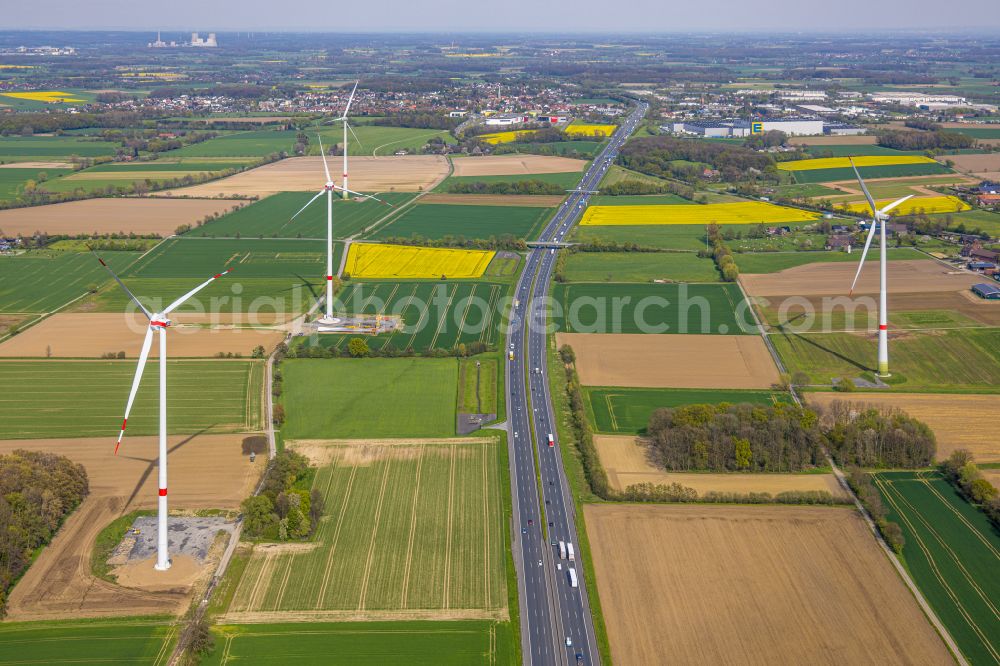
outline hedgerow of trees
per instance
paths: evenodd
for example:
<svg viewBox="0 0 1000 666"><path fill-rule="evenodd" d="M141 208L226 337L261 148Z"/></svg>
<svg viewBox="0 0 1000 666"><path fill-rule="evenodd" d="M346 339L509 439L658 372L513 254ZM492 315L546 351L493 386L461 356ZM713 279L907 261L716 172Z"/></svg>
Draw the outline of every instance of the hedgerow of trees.
<svg viewBox="0 0 1000 666"><path fill-rule="evenodd" d="M724 236L718 224L713 222L706 226L706 237L712 248L699 251L699 256L711 256L715 263L724 281L734 282L738 279L739 271L730 249L724 242Z"/></svg>
<svg viewBox="0 0 1000 666"><path fill-rule="evenodd" d="M17 450L10 454L0 456L0 618L4 613L8 591L29 566L33 551L49 542L63 521L82 501L89 491L88 477L84 467L63 456L49 453Z"/></svg>
<svg viewBox="0 0 1000 666"><path fill-rule="evenodd" d="M559 184L547 182L537 179L529 180L492 182L476 181L451 183L448 188L448 193L461 194L488 194L511 195L565 195L565 188Z"/></svg>
<svg viewBox="0 0 1000 666"><path fill-rule="evenodd" d="M984 476L974 462L971 452L965 449L955 450L941 465L941 469L946 479L950 481L968 501L980 507L986 515L996 526L1000 527L1000 493Z"/></svg>

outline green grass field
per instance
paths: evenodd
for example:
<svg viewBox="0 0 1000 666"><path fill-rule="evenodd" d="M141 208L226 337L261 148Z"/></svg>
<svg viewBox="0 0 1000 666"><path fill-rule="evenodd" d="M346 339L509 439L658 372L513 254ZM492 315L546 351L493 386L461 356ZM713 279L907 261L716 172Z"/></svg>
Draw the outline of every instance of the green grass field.
<svg viewBox="0 0 1000 666"><path fill-rule="evenodd" d="M206 279L227 268L235 269L226 277L230 280L240 278L275 278L324 276L326 267L326 244L325 240L267 239L246 238L238 239L208 239L193 237L168 238L128 270L125 276L140 278L179 278ZM338 242L334 246L334 271L338 267L343 246Z"/></svg>
<svg viewBox="0 0 1000 666"><path fill-rule="evenodd" d="M390 359L296 359L283 362L284 388L283 402L287 417L281 432L285 439L317 438L438 437L451 436L455 433L458 362L455 358L439 359L406 358Z"/></svg>
<svg viewBox="0 0 1000 666"><path fill-rule="evenodd" d="M556 155L573 157L590 158L597 153L599 149L603 144L596 141L576 140L578 141L566 141L543 143L521 142L517 145L524 145L528 152L535 152L540 148L551 149ZM520 147L519 150L525 150Z"/></svg>
<svg viewBox="0 0 1000 666"><path fill-rule="evenodd" d="M556 285L553 295L563 310L553 313L552 320L559 331L581 333L668 333L739 334L752 327L752 318L738 287L733 284L672 284L577 283ZM739 320L741 311L745 323L741 326Z"/></svg>
<svg viewBox="0 0 1000 666"><path fill-rule="evenodd" d="M864 179L871 179L910 176L916 176L951 173L950 169L939 163L916 163L912 164L900 164L857 168ZM797 183L819 183L855 179L854 171L850 168L833 168L829 169L817 169L792 172Z"/></svg>
<svg viewBox="0 0 1000 666"><path fill-rule="evenodd" d="M741 273L772 273L803 265L814 263L845 262L856 263L860 261L861 253L856 251L849 254L842 251L821 251L766 253L735 253L734 258ZM887 255L888 260L910 260L929 259L923 254L912 248L889 248ZM866 264L878 265L878 252L870 251L866 259Z"/></svg>
<svg viewBox="0 0 1000 666"><path fill-rule="evenodd" d="M243 237L313 238L326 239L327 233L326 200L322 198L314 203L293 220L290 219L315 195L311 193L279 193L239 209L192 231L187 235L196 237L205 236L234 237L238 234ZM333 210L334 238L344 238L360 232L366 227L388 215L396 214L397 208L413 198L414 194L400 193L386 193L377 195L393 207L369 200L361 202L334 197Z"/></svg>
<svg viewBox="0 0 1000 666"><path fill-rule="evenodd" d="M532 238L536 236L554 209L522 206L484 206L437 204L417 204L386 225L381 227L373 234L374 238L418 236L436 240L449 236L473 239L484 239L510 234L520 238Z"/></svg>
<svg viewBox="0 0 1000 666"><path fill-rule="evenodd" d="M447 130L441 130L356 124L352 121L353 134L348 135L348 155L393 155L396 151L405 150L416 153L432 138L436 137L453 144L455 140ZM312 128L307 132L310 142L309 154L318 156L320 152L316 134L317 129L322 136L324 148L329 148L343 142L343 128L338 124ZM338 162L343 157L327 156L331 163Z"/></svg>
<svg viewBox="0 0 1000 666"><path fill-rule="evenodd" d="M71 169L7 168L0 168L0 200L13 200L18 194L22 193L28 180L39 182L39 174L45 174L48 178L41 183L42 188L52 191L51 185L61 176L72 173Z"/></svg>
<svg viewBox="0 0 1000 666"><path fill-rule="evenodd" d="M479 356L475 358L461 359L459 364L458 395L458 412L463 413L497 413L497 359L491 356Z"/></svg>
<svg viewBox="0 0 1000 666"><path fill-rule="evenodd" d="M922 151L903 151L877 145L812 145L804 147L813 157L837 157L877 155L917 155L922 154Z"/></svg>
<svg viewBox="0 0 1000 666"><path fill-rule="evenodd" d="M347 314L393 314L402 316L405 326L391 333L373 337L365 336L372 349L387 349L391 346L401 350L425 351L429 349L451 349L461 343L481 341L489 345L496 344L498 328L502 320L503 299L508 289L507 285L485 282L352 282L338 293L337 309ZM324 334L318 337L317 344L333 348L345 348L351 335Z"/></svg>
<svg viewBox="0 0 1000 666"><path fill-rule="evenodd" d="M283 151L291 154L296 143L297 132L293 130L251 130L228 133L205 141L162 153L162 158L189 157L260 157ZM315 143L315 137L311 136L310 141Z"/></svg>
<svg viewBox="0 0 1000 666"><path fill-rule="evenodd" d="M952 128L947 131L955 132L967 135L977 139L1000 139L1000 124L995 127L981 127L959 128Z"/></svg>
<svg viewBox="0 0 1000 666"><path fill-rule="evenodd" d="M231 663L322 665L354 665L377 666L390 663L403 663L413 666L468 666L486 664L501 666L514 666L517 662L514 638L509 624L484 621L408 621L404 622L367 622L224 625L215 627L216 641L215 650L201 662L207 666L224 666Z"/></svg>
<svg viewBox="0 0 1000 666"><path fill-rule="evenodd" d="M764 391L742 390L654 389L645 389L610 387L588 387L584 389L588 404L588 413L596 430L605 433L644 433L650 416L656 409L693 404L712 404L726 402L735 404L746 403L767 405L777 402L790 402L789 394Z"/></svg>
<svg viewBox="0 0 1000 666"><path fill-rule="evenodd" d="M843 193L839 190L813 183L804 183L806 184L783 185L775 188L776 193L780 196L795 198L805 198L835 196Z"/></svg>
<svg viewBox="0 0 1000 666"><path fill-rule="evenodd" d="M663 195L619 195L615 196L605 195L594 195L589 201L589 206L630 205L670 205L691 204L692 201L673 194L667 194Z"/></svg>
<svg viewBox="0 0 1000 666"><path fill-rule="evenodd" d="M173 312L178 314L227 313L257 313L264 316L274 313L302 313L325 294L325 282L322 271L314 271L307 275L295 275L284 278L243 278L234 273L212 283ZM127 286L149 310L154 312L165 307L176 298L188 292L202 281L195 277L179 278L130 278L126 280ZM83 299L69 310L81 312L122 312L135 308L126 294L114 283L109 280L96 294Z"/></svg>
<svg viewBox="0 0 1000 666"><path fill-rule="evenodd" d="M1000 578L996 574L1000 558L1000 536L983 513L961 498L953 487L937 472L881 472L873 476L889 511L888 518L902 526L905 542L902 559L923 594L971 664L995 664L1000 662L1000 616L996 610L1000 598Z"/></svg>
<svg viewBox="0 0 1000 666"><path fill-rule="evenodd" d="M120 361L0 361L0 386L19 388L15 391L5 391L0 398L0 408L6 416L0 421L0 439L108 436L110 447L119 430L135 369L136 358ZM169 361L167 394L169 412L168 433L256 431L260 428L260 395L263 378L263 363L259 361L185 361ZM128 435L150 435L158 432L158 361L149 360L129 420Z"/></svg>
<svg viewBox="0 0 1000 666"><path fill-rule="evenodd" d="M509 183L536 180L555 184L564 189L571 189L577 187L583 172L567 172L565 173L525 174L513 175L479 176L451 176L443 181L436 191L447 192L450 185L456 183ZM470 157L457 159L476 159Z"/></svg>
<svg viewBox="0 0 1000 666"><path fill-rule="evenodd" d="M972 210L960 213L953 213L947 216L943 215L930 216L937 219L943 219L946 217L950 217L954 226L964 224L967 230L972 230L977 228L995 238L1000 237L1000 214L984 210Z"/></svg>
<svg viewBox="0 0 1000 666"><path fill-rule="evenodd" d="M706 248L705 225L628 225L590 226L576 227L574 240L582 243L599 242L635 243L641 246L669 250L697 251ZM825 235L798 232L792 235L757 238L747 238L748 225L720 225L721 230L739 236L725 242L734 251L751 251L796 250L798 241L807 237L815 247L822 248L825 240ZM810 222L785 225L795 230L810 226Z"/></svg>
<svg viewBox="0 0 1000 666"><path fill-rule="evenodd" d="M111 666L124 663L165 666L168 662L177 639L178 627L169 623L169 620L117 618L110 620L88 620L0 623L0 664L87 664Z"/></svg>
<svg viewBox="0 0 1000 666"><path fill-rule="evenodd" d="M663 280L681 282L716 282L721 279L712 259L698 257L695 253L685 252L641 253L603 253L579 252L569 256L566 262L565 275L567 282L649 282L656 280Z"/></svg>
<svg viewBox="0 0 1000 666"><path fill-rule="evenodd" d="M894 390L916 391L996 392L1000 379L1000 329L981 328L974 329L937 330L930 332L910 331L901 336L893 336L890 331L889 358ZM833 377L856 377L876 371L877 345L875 335L845 333L813 334L772 333L770 339L789 372L804 371L815 384L829 383Z"/></svg>
<svg viewBox="0 0 1000 666"><path fill-rule="evenodd" d="M115 142L73 137L39 136L24 137L18 136L0 137L0 161L6 162L48 160L54 159L68 161L71 156L88 157L113 156L119 144Z"/></svg>
<svg viewBox="0 0 1000 666"><path fill-rule="evenodd" d="M108 273L89 252L66 252L39 250L13 256L0 256L0 312L42 313L51 311L86 293L90 287L110 282ZM116 271L122 272L141 255L137 252L104 252L101 257Z"/></svg>
<svg viewBox="0 0 1000 666"><path fill-rule="evenodd" d="M161 159L149 161L128 162L124 163L114 162L96 165L85 170L86 173L106 173L127 174L140 171L160 171L181 172L176 175L182 175L186 172L213 171L220 171L232 168L240 168L248 164L249 160L235 160L230 161L214 160L200 160L196 158L183 158L174 160Z"/></svg>

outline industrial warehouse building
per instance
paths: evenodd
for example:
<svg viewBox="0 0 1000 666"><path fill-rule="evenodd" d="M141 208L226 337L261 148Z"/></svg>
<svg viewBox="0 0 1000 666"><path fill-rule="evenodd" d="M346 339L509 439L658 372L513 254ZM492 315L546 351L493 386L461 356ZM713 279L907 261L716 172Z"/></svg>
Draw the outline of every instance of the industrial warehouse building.
<svg viewBox="0 0 1000 666"><path fill-rule="evenodd" d="M660 129L677 133L692 134L708 138L737 138L746 137L756 134L762 134L775 130L783 132L789 136L820 135L824 134L824 121L821 119L788 117L790 118L765 118L751 121L742 119L706 121L697 120L677 122Z"/></svg>

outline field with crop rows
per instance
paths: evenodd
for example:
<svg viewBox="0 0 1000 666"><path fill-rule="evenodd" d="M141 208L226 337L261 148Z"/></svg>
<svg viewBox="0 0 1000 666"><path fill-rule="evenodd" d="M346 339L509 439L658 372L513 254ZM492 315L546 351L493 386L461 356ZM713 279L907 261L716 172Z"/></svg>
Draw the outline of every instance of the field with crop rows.
<svg viewBox="0 0 1000 666"><path fill-rule="evenodd" d="M860 261L860 252L851 252L819 250L815 251L744 253L733 255L741 274L775 273L798 266L815 263L843 262L856 263ZM926 256L911 248L888 248L887 260L913 260L922 259ZM871 250L866 258L866 264L873 264L872 270L877 270L878 254ZM790 286L789 291L795 292L794 286Z"/></svg>
<svg viewBox="0 0 1000 666"><path fill-rule="evenodd" d="M28 180L39 182L39 174L43 174L49 179L42 182L43 189L51 189L51 183L60 176L72 173L70 169L34 168L8 168L0 168L0 200L14 199L17 195L23 192Z"/></svg>
<svg viewBox="0 0 1000 666"><path fill-rule="evenodd" d="M270 278L324 275L326 262L326 242L321 240L276 239L209 239L180 237L168 239L155 248L127 271L126 276L140 278L200 278L204 280L227 268L235 269L225 277L230 280L242 278ZM334 268L338 265L343 247L339 243L334 245Z"/></svg>
<svg viewBox="0 0 1000 666"><path fill-rule="evenodd" d="M641 434L645 431L650 416L656 409L693 404L715 404L725 402L735 404L746 403L768 405L777 402L790 402L789 394L765 391L739 390L655 389L644 389L613 387L588 387L584 389L589 403L588 411L595 429L600 432Z"/></svg>
<svg viewBox="0 0 1000 666"><path fill-rule="evenodd" d="M214 650L201 661L207 666L225 666L231 663L249 663L278 666L293 663L303 666L355 666L369 664L404 663L410 666L465 666L471 664L487 664L491 666L514 666L517 662L510 624L478 620L459 621L359 622L223 625L212 628L216 637Z"/></svg>
<svg viewBox="0 0 1000 666"><path fill-rule="evenodd" d="M867 180L883 178L895 178L913 176L924 176L953 173L948 167L935 161L929 162L918 162L862 167L857 168L861 176ZM841 181L856 181L854 170L849 167L841 168L813 169L798 170L792 172L797 183L821 183Z"/></svg>
<svg viewBox="0 0 1000 666"><path fill-rule="evenodd" d="M310 441L288 445L313 457L327 456L312 485L324 495L327 519L323 520L314 539L318 547L307 549L258 548L254 553L238 585L225 619L240 619L242 614L275 611L404 611L432 611L479 611L466 617L477 619L505 614L507 602L504 544L503 471L505 456L498 439L472 438L453 440L391 440L379 442L368 439L355 442Z"/></svg>
<svg viewBox="0 0 1000 666"><path fill-rule="evenodd" d="M353 282L337 294L334 310L348 314L378 314L401 315L404 325L396 331L376 336L364 336L370 348L380 350L392 348L422 352L431 349L451 349L462 343L481 342L495 346L503 319L504 298L509 288L505 285L487 282L438 283L434 282L389 282L361 283ZM349 339L357 334L323 334L316 339L319 345L346 350Z"/></svg>
<svg viewBox="0 0 1000 666"><path fill-rule="evenodd" d="M803 146L807 151L818 158L823 157L873 156L883 155L887 156L914 155L923 154L919 151L910 152L898 150L873 144L869 145L847 144L838 145L834 144L818 144Z"/></svg>
<svg viewBox="0 0 1000 666"><path fill-rule="evenodd" d="M21 161L47 159L69 160L70 156L88 157L113 156L119 144L112 142L73 137L35 136L28 137L8 136L0 138L0 161Z"/></svg>
<svg viewBox="0 0 1000 666"><path fill-rule="evenodd" d="M296 141L297 132L293 130L252 130L247 131L227 133L211 139L162 153L163 157L169 158L178 157L260 157L283 151L291 154Z"/></svg>
<svg viewBox="0 0 1000 666"><path fill-rule="evenodd" d="M637 225L706 225L713 222L720 224L772 224L819 219L819 213L780 206L763 202L742 202L738 203L670 205L666 206L589 206L579 224L586 226Z"/></svg>
<svg viewBox="0 0 1000 666"><path fill-rule="evenodd" d="M1000 563L1000 537L985 515L960 497L952 486L936 472L880 472L873 477L890 511L888 519L900 523L906 541L903 552L905 564L926 598L972 664L994 664L1000 662L1000 615L997 610L1000 599L1000 578L995 574Z"/></svg>
<svg viewBox="0 0 1000 666"><path fill-rule="evenodd" d="M392 156L396 151L405 150L416 154L431 138L440 138L446 143L452 143L456 141L447 130L382 126L352 123L353 134L348 135L348 155L363 155ZM342 126L338 124L318 128L323 137L323 144L326 149L343 142ZM320 155L319 145L313 132L309 132L310 145L308 155ZM332 171L335 164L341 164L342 157L327 156Z"/></svg>
<svg viewBox="0 0 1000 666"><path fill-rule="evenodd" d="M935 197L918 197L912 198L890 211L890 215L895 216L899 215L951 213L971 210L971 206L955 196L937 196ZM870 214L870 208L867 202L863 203L839 204L838 208L851 212L861 214ZM876 204L880 209L894 200L876 200Z"/></svg>
<svg viewBox="0 0 1000 666"><path fill-rule="evenodd" d="M538 130L519 130L517 131L511 131L495 132L479 135L478 138L484 142L493 145L508 143L524 140L529 140L532 134L536 133Z"/></svg>
<svg viewBox="0 0 1000 666"><path fill-rule="evenodd" d="M533 238L553 210L548 208L521 206L485 206L434 204L416 204L387 225L381 227L372 236L376 238L401 237L408 238L414 236L436 240L446 236L463 237L470 239L485 239L509 234L521 238Z"/></svg>
<svg viewBox="0 0 1000 666"><path fill-rule="evenodd" d="M891 155L862 155L852 158L854 165L859 168L905 164L923 164L936 162L931 158L921 155L889 154ZM788 171L821 170L832 169L851 168L851 160L847 157L830 157L780 162L777 166L779 170Z"/></svg>
<svg viewBox="0 0 1000 666"><path fill-rule="evenodd" d="M233 237L237 235L248 238L257 236L287 238L316 238L325 239L327 235L327 214L325 198L322 197L292 220L292 218L315 194L290 192L276 194L231 213L189 232L188 236L206 236ZM412 199L413 193L384 193L377 196L394 207L369 200L361 201L345 200L338 196L334 197L333 216L334 238L344 238L360 232L373 223L397 212L397 208Z"/></svg>
<svg viewBox="0 0 1000 666"><path fill-rule="evenodd" d="M452 176L443 181L441 185L436 191L447 192L450 185L456 183L510 183L526 181L538 181L555 184L566 189L572 189L578 185L581 174L577 172L566 172L564 173L543 173L531 174ZM474 158L461 158L465 160Z"/></svg>
<svg viewBox="0 0 1000 666"><path fill-rule="evenodd" d="M81 663L110 666L124 663L147 664L151 666L166 666L178 636L178 627L163 621L119 618L112 621L102 620L55 622L24 622L0 624L0 664L60 664Z"/></svg>
<svg viewBox="0 0 1000 666"><path fill-rule="evenodd" d="M605 252L597 253L581 252L570 255L567 260L564 274L567 281L574 282L650 282L654 280L661 280L683 282L716 282L720 279L718 271L713 261L709 258L701 258L691 252L637 253L628 252L618 253Z"/></svg>
<svg viewBox="0 0 1000 666"><path fill-rule="evenodd" d="M469 250L410 246L355 243L350 247L344 272L354 278L392 279L470 278L481 277L496 253L492 251Z"/></svg>
<svg viewBox="0 0 1000 666"><path fill-rule="evenodd" d="M752 324L749 308L735 284L697 284L576 283L556 285L553 295L562 307L562 312L553 313L552 320L560 332L573 333L681 333L704 334L737 334L750 331Z"/></svg>
<svg viewBox="0 0 1000 666"><path fill-rule="evenodd" d="M0 312L42 313L51 311L86 293L93 286L98 286L110 281L109 275L90 253L47 251L34 251L21 255L0 257ZM116 271L123 271L141 255L137 252L107 252L102 255L106 262Z"/></svg>
<svg viewBox="0 0 1000 666"><path fill-rule="evenodd" d="M284 385L283 401L287 417L282 433L286 439L319 438L441 437L453 435L456 429L457 363L455 358L437 359L409 358L385 359L296 359L283 363Z"/></svg>
<svg viewBox="0 0 1000 666"><path fill-rule="evenodd" d="M578 136L583 135L587 136L602 135L606 137L610 137L618 127L612 124L597 124L575 123L566 127L564 131L567 135L574 136Z"/></svg>
<svg viewBox="0 0 1000 666"><path fill-rule="evenodd" d="M19 389L0 394L0 409L5 415L0 424L0 438L87 437L107 435L111 444L118 433L135 369L135 358L121 361L0 361L0 385ZM250 360L194 361L168 361L168 433L255 431L259 429L260 395L263 378L263 362ZM155 434L158 430L158 361L151 359L147 364L129 421L128 433L134 435Z"/></svg>

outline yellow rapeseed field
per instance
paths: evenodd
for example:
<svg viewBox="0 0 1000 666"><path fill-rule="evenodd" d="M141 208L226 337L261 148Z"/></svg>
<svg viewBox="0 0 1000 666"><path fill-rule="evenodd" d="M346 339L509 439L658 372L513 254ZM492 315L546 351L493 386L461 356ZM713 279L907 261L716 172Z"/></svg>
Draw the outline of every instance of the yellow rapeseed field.
<svg viewBox="0 0 1000 666"><path fill-rule="evenodd" d="M971 206L955 196L936 196L930 197L912 198L890 211L889 215L908 215L922 212L926 214L959 212L970 210ZM855 213L864 214L870 213L870 207L866 202L847 204L839 207L844 210ZM876 205L881 208L890 203L895 199L888 199L884 200L876 200Z"/></svg>
<svg viewBox="0 0 1000 666"><path fill-rule="evenodd" d="M734 203L713 204L657 205L592 206L588 208L580 224L592 226L645 225L706 225L712 222L723 224L776 224L815 220L821 216L817 213L760 202L747 201Z"/></svg>
<svg viewBox="0 0 1000 666"><path fill-rule="evenodd" d="M4 92L3 96L19 99L44 102L63 102L78 103L85 102L85 100L76 98L70 93L55 91L36 91L32 92Z"/></svg>
<svg viewBox="0 0 1000 666"><path fill-rule="evenodd" d="M609 124L571 124L565 128L565 133L571 136L582 135L591 136L599 134L610 137L614 132L617 126Z"/></svg>
<svg viewBox="0 0 1000 666"><path fill-rule="evenodd" d="M421 247L383 244L356 243L351 245L348 255L345 270L352 278L391 278L408 279L431 278L480 278L495 255L495 251L487 251Z"/></svg>
<svg viewBox="0 0 1000 666"><path fill-rule="evenodd" d="M784 171L797 171L842 168L850 168L852 162L846 157L832 157L800 160L778 163L777 168ZM858 167L867 167L912 164L932 163L936 161L928 157L915 155L869 155L853 157L854 164Z"/></svg>
<svg viewBox="0 0 1000 666"><path fill-rule="evenodd" d="M496 145L496 144L513 142L522 138L526 138L538 130L520 130L518 131L508 131L492 133L480 135L480 139L489 144Z"/></svg>

